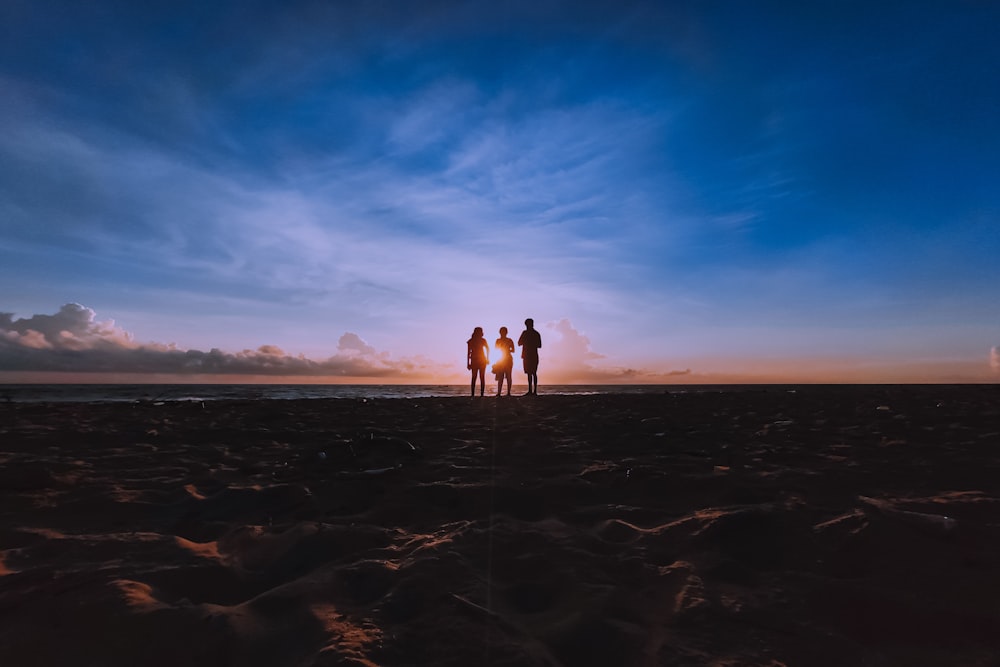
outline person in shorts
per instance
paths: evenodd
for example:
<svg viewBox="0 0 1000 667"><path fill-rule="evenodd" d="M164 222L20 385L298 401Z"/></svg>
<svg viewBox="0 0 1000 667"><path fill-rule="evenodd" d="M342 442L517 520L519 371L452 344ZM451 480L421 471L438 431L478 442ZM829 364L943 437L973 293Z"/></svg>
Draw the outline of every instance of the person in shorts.
<svg viewBox="0 0 1000 667"><path fill-rule="evenodd" d="M525 395L537 395L537 387L538 383L537 372L539 361L538 351L542 346L540 333L534 329L533 319L529 318L525 320L526 329L521 334L516 344L521 347L521 355L524 371L528 377L528 391Z"/></svg>

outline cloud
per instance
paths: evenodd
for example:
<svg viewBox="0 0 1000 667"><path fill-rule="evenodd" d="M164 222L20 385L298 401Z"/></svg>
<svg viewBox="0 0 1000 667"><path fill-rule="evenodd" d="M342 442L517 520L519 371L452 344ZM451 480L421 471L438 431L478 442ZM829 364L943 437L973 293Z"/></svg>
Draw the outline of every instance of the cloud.
<svg viewBox="0 0 1000 667"><path fill-rule="evenodd" d="M355 332L344 332L338 340L335 354L323 360L289 353L277 345L267 344L234 352L213 348L207 350L183 349L173 344L137 341L134 335L111 320L99 320L94 309L71 302L63 306L54 314L37 314L27 318L15 319L13 313L0 313L0 372L122 373L192 376L197 375L240 376L368 378L386 381L440 381L456 377L456 369L420 356L396 358L370 344ZM575 328L569 319L564 318L543 325L543 363L545 381L553 383L576 382L600 383L655 382L674 376L690 374L690 370L661 373L640 368L604 366L605 356L595 351L588 336Z"/></svg>
<svg viewBox="0 0 1000 667"><path fill-rule="evenodd" d="M991 348L990 355L990 365L994 372L1000 373L1000 346L995 346Z"/></svg>
<svg viewBox="0 0 1000 667"><path fill-rule="evenodd" d="M544 330L555 335L555 339L547 343L548 337L544 337L543 367L551 369L551 378L557 382L620 383L634 382L639 383L663 382L668 379L691 374L690 369L661 372L640 368L605 366L600 365L600 360L607 358L592 349L590 339L574 327L568 318L564 318L557 321L545 323Z"/></svg>
<svg viewBox="0 0 1000 667"><path fill-rule="evenodd" d="M349 356L366 355L373 356L377 356L376 350L365 342L361 337L356 334L348 332L342 335L338 341L338 350Z"/></svg>
<svg viewBox="0 0 1000 667"><path fill-rule="evenodd" d="M671 179L646 176L644 167L661 155L659 140L672 115L669 104L635 106L615 95L579 96L576 81L588 69L550 55L545 65L522 55L499 80L482 79L475 64L455 70L419 64L435 56L407 31L420 58L399 68L423 72L404 81L376 76L346 86L330 84L368 61L347 48L346 61L304 57L298 27L315 21L286 16L219 82L211 65L203 83L166 71L166 91L135 97L155 110L157 132L118 116L132 101L119 99L98 115L76 113L84 85L54 86L48 95L16 79L6 80L17 109L0 113L9 130L0 142L0 223L11 243L0 251L0 279L28 281L49 301L67 293L120 305L136 323L146 316L164 321L158 335L205 351L215 345L255 349L259 340L279 341L295 325L295 339L314 359L328 348L327 332L362 331L375 346L398 355L444 355L440 331L466 327L495 312L563 313L580 320L596 310L615 319L624 300L620 288L642 270L631 251L658 249L669 225L650 225ZM316 57L329 52L329 31L316 30L322 42L308 42ZM497 276L498 286L485 288L476 276ZM199 327L183 327L183 314L199 317ZM22 311L33 306L24 300L8 307ZM341 13L331 9L318 19L330 21ZM271 75L272 69L296 72L292 77Z"/></svg>
<svg viewBox="0 0 1000 667"><path fill-rule="evenodd" d="M588 360L603 359L603 355L597 353L592 350L589 338L575 329L568 319L564 318L555 322L546 323L545 328L559 335L553 348L552 361L561 365L588 367Z"/></svg>
<svg viewBox="0 0 1000 667"><path fill-rule="evenodd" d="M603 303L615 298L611 283L632 273L614 268L637 238L646 248L653 243L647 229L628 231L633 222L649 218L643 187L631 172L611 181L603 170L612 163L618 171L649 152L661 122L657 112L643 112L609 101L543 104L537 112L508 115L511 93L479 89L469 81L450 75L413 90L405 105L388 105L382 95L361 92L348 102L362 139L337 151L302 151L294 134L281 135L280 159L233 162L211 143L205 146L206 155L172 151L124 131L53 111L0 116L13 130L0 138L0 175L10 176L7 205L0 191L0 216L6 217L15 250L0 261L0 277L14 278L21 269L42 286L55 278L37 269L53 260L89 294L125 282L136 292L154 293L158 309L185 310L193 299L241 299L271 316L289 304L313 306L323 329L338 321L374 332L392 325L380 312L414 318L441 317L476 299L471 274L507 275L511 293L525 293L541 283L549 286L543 297L572 311L577 303ZM451 141L434 141L422 124L429 117L456 127ZM41 103L36 92L23 87L13 91L22 106ZM58 173L44 167L61 164Z"/></svg>
<svg viewBox="0 0 1000 667"><path fill-rule="evenodd" d="M440 368L423 359L392 359L388 353L378 351L353 332L344 333L339 340L337 354L327 359L313 360L302 355L292 356L276 345L266 345L233 353L214 348L206 352L195 349L182 350L171 344L136 342L132 334L115 325L114 320L98 321L94 310L78 304L65 304L55 315L39 315L15 320L12 313L0 313L0 371L43 371L128 373L305 376L324 376L401 379L431 376L441 372Z"/></svg>
<svg viewBox="0 0 1000 667"><path fill-rule="evenodd" d="M116 326L113 320L98 322L94 310L74 303L64 305L55 315L35 315L30 318L14 320L12 313L0 313L0 333L5 341L28 349L73 351L90 350L110 347L133 350L136 346L130 333Z"/></svg>

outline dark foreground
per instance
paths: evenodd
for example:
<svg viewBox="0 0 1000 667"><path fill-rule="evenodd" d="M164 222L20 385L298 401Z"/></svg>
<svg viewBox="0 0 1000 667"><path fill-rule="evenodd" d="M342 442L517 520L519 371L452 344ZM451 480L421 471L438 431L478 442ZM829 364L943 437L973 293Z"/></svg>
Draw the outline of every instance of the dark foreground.
<svg viewBox="0 0 1000 667"><path fill-rule="evenodd" d="M1000 387L810 387L646 396L547 396L507 399L323 400L120 405L0 405L0 664L5 665L801 665L997 665L1000 636Z"/></svg>

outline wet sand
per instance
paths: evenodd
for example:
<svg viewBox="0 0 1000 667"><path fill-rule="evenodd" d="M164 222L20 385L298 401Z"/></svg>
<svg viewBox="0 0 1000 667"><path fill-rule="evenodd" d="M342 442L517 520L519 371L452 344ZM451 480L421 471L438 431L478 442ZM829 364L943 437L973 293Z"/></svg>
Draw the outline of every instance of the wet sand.
<svg viewBox="0 0 1000 667"><path fill-rule="evenodd" d="M914 387L755 387L723 392L629 395L279 401L142 404L0 404L0 665L356 665L997 665L1000 647L1000 386Z"/></svg>

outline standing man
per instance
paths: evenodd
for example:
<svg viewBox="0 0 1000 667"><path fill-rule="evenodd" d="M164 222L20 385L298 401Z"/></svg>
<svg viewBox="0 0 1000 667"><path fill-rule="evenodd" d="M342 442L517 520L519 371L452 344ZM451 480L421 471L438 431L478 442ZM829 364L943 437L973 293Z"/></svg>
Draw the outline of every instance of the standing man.
<svg viewBox="0 0 1000 667"><path fill-rule="evenodd" d="M525 320L526 330L521 333L517 343L521 348L521 355L523 362L523 368L528 377L528 391L526 395L537 395L537 370L539 361L538 350L542 345L540 333L533 327L533 319L529 318Z"/></svg>

